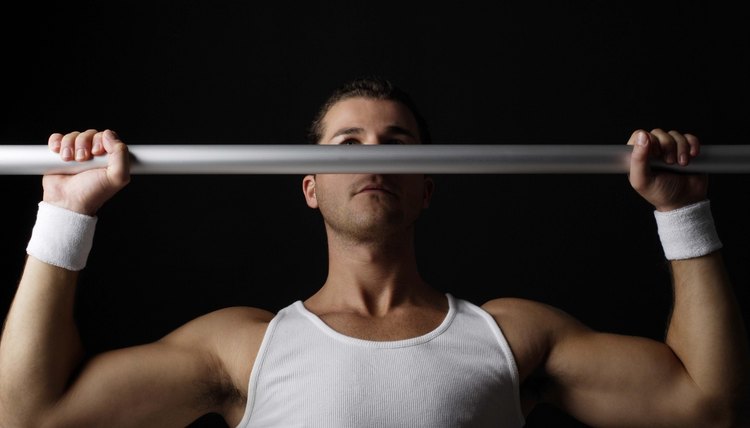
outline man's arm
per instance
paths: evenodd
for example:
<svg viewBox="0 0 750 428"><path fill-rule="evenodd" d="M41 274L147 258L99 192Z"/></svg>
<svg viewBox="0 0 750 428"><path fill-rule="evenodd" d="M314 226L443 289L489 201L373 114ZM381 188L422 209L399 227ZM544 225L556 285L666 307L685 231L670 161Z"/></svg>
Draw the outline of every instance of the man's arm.
<svg viewBox="0 0 750 428"><path fill-rule="evenodd" d="M738 426L738 413L747 396L749 353L746 333L741 315L719 252L714 251L705 255L671 262L675 300L665 343L643 338L595 332L561 311L542 304L514 299L489 302L485 307L505 330L518 362L522 377L528 379L537 371L549 381L540 399L553 403L580 420L593 426L696 427ZM668 211L705 199L705 177L656 174L648 168L648 156L696 155L697 139L655 129L651 134L635 132L630 142L634 147L630 176L633 187L659 210Z"/></svg>
<svg viewBox="0 0 750 428"><path fill-rule="evenodd" d="M191 322L155 343L104 353L86 361L76 378L72 377L83 355L72 313L76 273L29 258L5 326L0 351L0 396L2 404L0 415L4 427L52 427L185 426L207 412L224 412L225 397L233 390L233 383L222 361L217 358L215 346L204 325L211 322L208 318Z"/></svg>
<svg viewBox="0 0 750 428"><path fill-rule="evenodd" d="M214 312L190 322L155 343L104 353L84 362L80 338L73 317L73 310L77 272L50 264L29 256L3 331L0 347L0 425L7 427L185 426L207 412L218 412L236 421L252 362L270 314L247 308L230 308ZM45 201L82 214L93 215L99 207L128 182L127 149L114 135L89 131L51 137L50 144L55 151L65 148L79 148L94 154L110 153L107 169L92 170L73 176L44 176ZM226 332L217 336L216 331Z"/></svg>
<svg viewBox="0 0 750 428"><path fill-rule="evenodd" d="M36 247L47 256L47 261L53 260L69 268L56 267L29 256L19 286L4 327L0 350L0 407L4 422L25 425L19 422L39 417L42 409L60 395L68 380L68 376L78 363L83 354L77 330L73 322L73 303L79 262L71 263L76 257L66 258L68 252L60 251L43 240ZM45 175L43 179L44 190L43 201L52 207L91 217L105 201L129 182L128 148L111 132L103 139L103 134L90 130L82 133L54 134L49 139L50 149L60 154L63 160L88 160L94 155L109 154L108 167L72 176ZM60 237L58 226L49 226L50 232Z"/></svg>

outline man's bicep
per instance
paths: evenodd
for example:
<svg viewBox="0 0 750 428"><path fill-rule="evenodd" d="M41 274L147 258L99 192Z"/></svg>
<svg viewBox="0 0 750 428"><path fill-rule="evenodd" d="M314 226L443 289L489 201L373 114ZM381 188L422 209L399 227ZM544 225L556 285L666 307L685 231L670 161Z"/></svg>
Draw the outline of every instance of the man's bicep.
<svg viewBox="0 0 750 428"><path fill-rule="evenodd" d="M668 346L660 342L645 338L594 332L571 321L559 320L570 325L557 333L544 366L544 370L550 379L550 387L546 399L583 422L593 425L657 426L675 424L682 420L689 422L699 400L699 392L679 360Z"/></svg>
<svg viewBox="0 0 750 428"><path fill-rule="evenodd" d="M522 382L522 396L527 404L526 409L530 410L535 402L545 402L553 404L582 421L594 426L608 425L659 426L659 420L673 425L699 411L699 391L672 350L663 343L645 338L595 332L564 311L542 303L519 299L505 299L493 300L482 306L494 316L508 340L517 362Z"/></svg>
<svg viewBox="0 0 750 428"><path fill-rule="evenodd" d="M207 352L168 341L160 341L153 343L104 353L96 356L86 363L68 390L45 419L48 426L55 427L100 427L185 426L203 414L216 410L222 404L213 398L212 389L217 388L214 372L220 367Z"/></svg>

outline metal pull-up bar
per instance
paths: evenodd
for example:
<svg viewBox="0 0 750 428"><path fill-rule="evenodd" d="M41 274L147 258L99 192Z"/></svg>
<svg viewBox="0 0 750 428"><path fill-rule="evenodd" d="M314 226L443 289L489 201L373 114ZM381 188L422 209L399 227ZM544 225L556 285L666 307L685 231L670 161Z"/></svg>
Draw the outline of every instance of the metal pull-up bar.
<svg viewBox="0 0 750 428"><path fill-rule="evenodd" d="M320 173L370 173L393 174L425 173L440 174L547 174L626 173L629 169L629 161L633 146L623 145L466 145L462 144L404 145L262 145L130 145L129 149L132 157L131 174L297 174ZM55 172L72 173L104 166L106 162L106 156L83 162L64 162L45 145L0 145L0 175L38 175ZM701 146L701 154L684 168L653 160L652 167L687 172L722 173L750 173L750 145Z"/></svg>

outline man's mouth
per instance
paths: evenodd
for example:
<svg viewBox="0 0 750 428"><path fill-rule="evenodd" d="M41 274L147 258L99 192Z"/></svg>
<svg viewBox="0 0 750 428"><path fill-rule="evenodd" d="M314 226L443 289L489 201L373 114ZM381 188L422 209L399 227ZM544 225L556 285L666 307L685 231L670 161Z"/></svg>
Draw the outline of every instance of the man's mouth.
<svg viewBox="0 0 750 428"><path fill-rule="evenodd" d="M395 196L395 193L386 188L381 186L374 185L372 186L367 186L361 189L358 193L383 193Z"/></svg>

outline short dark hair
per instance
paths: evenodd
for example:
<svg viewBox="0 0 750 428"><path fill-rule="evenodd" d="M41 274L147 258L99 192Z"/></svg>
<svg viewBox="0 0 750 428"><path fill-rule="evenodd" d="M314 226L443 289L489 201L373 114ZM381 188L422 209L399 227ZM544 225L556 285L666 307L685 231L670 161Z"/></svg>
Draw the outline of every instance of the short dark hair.
<svg viewBox="0 0 750 428"><path fill-rule="evenodd" d="M419 135L419 139L422 144L431 144L431 137L426 121L420 113L410 95L387 79L380 76L366 76L356 78L336 88L319 110L308 131L307 138L309 143L318 144L323 135L323 119L332 106L340 101L351 98L360 97L372 99L397 101L407 107L413 115L417 123Z"/></svg>

